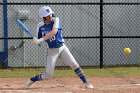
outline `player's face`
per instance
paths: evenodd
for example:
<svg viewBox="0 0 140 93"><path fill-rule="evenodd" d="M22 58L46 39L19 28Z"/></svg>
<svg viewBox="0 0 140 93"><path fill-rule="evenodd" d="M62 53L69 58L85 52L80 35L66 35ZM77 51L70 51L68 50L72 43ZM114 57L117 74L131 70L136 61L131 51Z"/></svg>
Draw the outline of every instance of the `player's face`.
<svg viewBox="0 0 140 93"><path fill-rule="evenodd" d="M48 15L50 16L44 17L43 18L44 23L46 23L47 24L52 22L52 15Z"/></svg>

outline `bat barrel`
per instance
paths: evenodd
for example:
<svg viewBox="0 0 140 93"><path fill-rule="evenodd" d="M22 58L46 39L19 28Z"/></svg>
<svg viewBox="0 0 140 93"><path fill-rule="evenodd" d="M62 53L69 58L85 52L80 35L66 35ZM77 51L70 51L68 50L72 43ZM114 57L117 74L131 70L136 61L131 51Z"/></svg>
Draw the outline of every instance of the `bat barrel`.
<svg viewBox="0 0 140 93"><path fill-rule="evenodd" d="M33 36L31 32L24 23L23 23L18 19L15 21L19 24L20 28L21 26L23 30L24 28L24 31L30 35L32 38Z"/></svg>

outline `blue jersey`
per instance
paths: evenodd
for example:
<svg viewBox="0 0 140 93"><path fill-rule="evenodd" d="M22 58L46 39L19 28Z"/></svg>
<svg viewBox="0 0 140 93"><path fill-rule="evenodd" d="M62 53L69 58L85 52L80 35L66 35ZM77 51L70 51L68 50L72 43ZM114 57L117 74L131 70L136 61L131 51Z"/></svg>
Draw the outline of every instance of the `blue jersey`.
<svg viewBox="0 0 140 93"><path fill-rule="evenodd" d="M55 36L50 39L45 41L48 45L49 48L58 48L63 45L64 41L62 35L62 28L59 20L58 24L57 29L58 27L58 30ZM38 38L42 38L43 37L53 29L54 25L54 20L52 23L48 24L44 24L41 26L40 26L38 30L39 30L38 33Z"/></svg>

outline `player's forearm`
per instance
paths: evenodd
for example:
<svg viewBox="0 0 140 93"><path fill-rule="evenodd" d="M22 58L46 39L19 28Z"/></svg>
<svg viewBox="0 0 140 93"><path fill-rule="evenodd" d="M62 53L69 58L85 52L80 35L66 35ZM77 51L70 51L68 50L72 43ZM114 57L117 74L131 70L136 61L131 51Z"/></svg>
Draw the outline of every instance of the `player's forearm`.
<svg viewBox="0 0 140 93"><path fill-rule="evenodd" d="M33 43L38 45L39 43L43 41L48 40L54 37L58 30L59 29L54 28L56 29L54 29L47 34L42 38L38 39L35 37L33 39Z"/></svg>
<svg viewBox="0 0 140 93"><path fill-rule="evenodd" d="M44 40L48 40L54 37L58 30L59 29L54 28L56 29L54 29L47 34L43 37Z"/></svg>

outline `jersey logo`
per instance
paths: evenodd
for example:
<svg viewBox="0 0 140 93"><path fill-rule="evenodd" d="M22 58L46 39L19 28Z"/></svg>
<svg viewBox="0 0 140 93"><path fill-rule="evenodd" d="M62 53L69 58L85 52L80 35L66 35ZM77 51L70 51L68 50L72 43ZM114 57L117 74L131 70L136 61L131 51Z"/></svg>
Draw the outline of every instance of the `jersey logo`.
<svg viewBox="0 0 140 93"><path fill-rule="evenodd" d="M46 30L44 29L46 28L41 28L42 31Z"/></svg>
<svg viewBox="0 0 140 93"><path fill-rule="evenodd" d="M43 31L42 34L42 36L46 36L44 35L48 34L48 31Z"/></svg>

